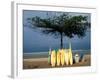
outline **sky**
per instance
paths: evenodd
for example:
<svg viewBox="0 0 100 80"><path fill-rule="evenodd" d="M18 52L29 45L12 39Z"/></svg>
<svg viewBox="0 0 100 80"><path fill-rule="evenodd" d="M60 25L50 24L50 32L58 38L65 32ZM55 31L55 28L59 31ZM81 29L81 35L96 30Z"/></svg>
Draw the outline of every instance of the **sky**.
<svg viewBox="0 0 100 80"><path fill-rule="evenodd" d="M51 48L52 49L59 49L60 47L60 38L55 39L52 35L50 36L51 35L46 35L42 33L38 30L30 28L28 24L27 18L31 18L37 16L41 17L42 18L47 18L48 16L51 17L54 15L59 15L63 13L64 12L55 12L47 11L49 12L45 11L40 11L28 10L24 10L23 13L23 51L24 53L39 52L43 52L47 51ZM86 31L86 36L81 39L76 36L74 38L70 39L71 41L72 49L75 50L90 50L91 46L91 33L89 30L87 33ZM88 16L88 21L91 22L91 15L88 13L79 13L65 12L68 13L73 16L78 15ZM63 39L64 48L68 48L68 39L69 38L65 37Z"/></svg>

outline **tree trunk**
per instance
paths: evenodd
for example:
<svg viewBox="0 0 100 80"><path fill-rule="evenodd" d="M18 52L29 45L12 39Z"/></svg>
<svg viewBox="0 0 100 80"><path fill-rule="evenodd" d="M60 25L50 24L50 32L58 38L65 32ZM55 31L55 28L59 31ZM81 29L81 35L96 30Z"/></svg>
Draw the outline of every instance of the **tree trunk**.
<svg viewBox="0 0 100 80"><path fill-rule="evenodd" d="M63 36L61 32L61 42L60 47L62 50L63 46Z"/></svg>

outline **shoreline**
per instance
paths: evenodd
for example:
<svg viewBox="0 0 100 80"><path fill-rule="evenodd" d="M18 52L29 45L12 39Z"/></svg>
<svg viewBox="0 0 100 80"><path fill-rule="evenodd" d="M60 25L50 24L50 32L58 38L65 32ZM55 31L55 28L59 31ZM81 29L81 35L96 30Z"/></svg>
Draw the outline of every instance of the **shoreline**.
<svg viewBox="0 0 100 80"><path fill-rule="evenodd" d="M87 66L91 66L91 54L86 54L82 57L84 58L78 63L73 63L75 64L71 65L57 66L53 67L49 64L48 63L48 58L35 58L23 59L23 69L33 69L46 68L54 68L67 67L76 67Z"/></svg>
<svg viewBox="0 0 100 80"><path fill-rule="evenodd" d="M24 53L23 56L24 59L37 58L47 58L48 57L48 53L50 52L46 51L48 52L36 52L28 53ZM79 53L80 57L81 56L88 54L91 54L91 51L89 50L74 50L72 51L73 55L73 57L75 53Z"/></svg>

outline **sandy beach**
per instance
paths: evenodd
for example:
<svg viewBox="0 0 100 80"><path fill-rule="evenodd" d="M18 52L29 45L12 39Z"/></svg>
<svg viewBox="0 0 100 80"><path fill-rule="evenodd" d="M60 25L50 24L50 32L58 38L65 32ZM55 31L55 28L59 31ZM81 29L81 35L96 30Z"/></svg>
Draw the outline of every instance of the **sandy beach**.
<svg viewBox="0 0 100 80"><path fill-rule="evenodd" d="M51 67L50 63L49 65L48 62L48 58L37 58L33 59L35 58L31 58L29 59L23 59L23 69L35 69L39 68L37 69L42 68L55 68L53 67ZM82 60L78 63L75 63L74 61L73 65L69 65L59 66L60 67L56 66L55 66L56 68L65 67L77 67L86 66L90 66L91 64L91 55L89 54L87 54L83 56Z"/></svg>

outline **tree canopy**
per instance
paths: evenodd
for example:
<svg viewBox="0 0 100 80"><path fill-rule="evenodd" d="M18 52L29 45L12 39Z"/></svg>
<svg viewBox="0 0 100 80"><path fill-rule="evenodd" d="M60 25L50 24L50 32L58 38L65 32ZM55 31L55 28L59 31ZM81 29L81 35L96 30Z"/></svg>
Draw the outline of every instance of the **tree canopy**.
<svg viewBox="0 0 100 80"><path fill-rule="evenodd" d="M76 34L80 39L80 37L84 37L86 32L89 27L90 29L90 24L87 19L89 17L81 15L76 16L72 16L68 14L64 14L64 13L58 16L56 16L45 18L46 19L37 16L30 18L27 19L32 23L30 24L34 25L32 28L40 29L41 32L45 34L50 34L55 36L53 37L59 38L59 36L61 40L61 44L60 45L62 49L63 47L63 36L68 36L66 37L73 38Z"/></svg>

